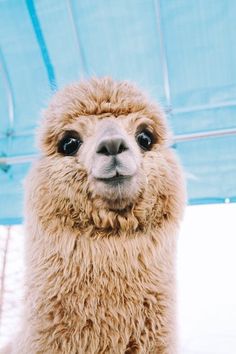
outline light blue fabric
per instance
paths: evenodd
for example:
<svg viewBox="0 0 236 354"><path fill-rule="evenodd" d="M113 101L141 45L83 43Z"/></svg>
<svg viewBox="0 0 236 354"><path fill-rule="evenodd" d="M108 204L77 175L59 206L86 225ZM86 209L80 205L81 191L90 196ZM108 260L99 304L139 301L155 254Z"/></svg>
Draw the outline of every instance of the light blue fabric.
<svg viewBox="0 0 236 354"><path fill-rule="evenodd" d="M1 66L0 87L0 156L19 156L37 153L33 134L40 116L41 109L45 107L54 90L83 77L109 75L118 79L128 79L136 82L170 111L169 121L175 135L187 134L236 127L236 1L228 0L155 0L86 0L80 1L70 0L0 0L0 62ZM180 156L188 176L189 203L194 204L224 202L226 198L236 202L236 136L227 136L176 143L175 147ZM17 223L22 221L22 181L29 167L29 163L20 165L0 166L0 223Z"/></svg>

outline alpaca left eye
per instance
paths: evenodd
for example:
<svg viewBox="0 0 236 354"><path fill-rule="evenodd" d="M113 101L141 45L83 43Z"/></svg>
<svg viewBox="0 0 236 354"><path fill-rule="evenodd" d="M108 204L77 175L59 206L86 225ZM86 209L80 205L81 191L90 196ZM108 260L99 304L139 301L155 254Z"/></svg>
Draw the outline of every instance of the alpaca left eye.
<svg viewBox="0 0 236 354"><path fill-rule="evenodd" d="M136 137L137 142L140 147L144 150L146 151L151 150L152 146L154 142L153 141L153 137L151 133L147 131L141 131Z"/></svg>

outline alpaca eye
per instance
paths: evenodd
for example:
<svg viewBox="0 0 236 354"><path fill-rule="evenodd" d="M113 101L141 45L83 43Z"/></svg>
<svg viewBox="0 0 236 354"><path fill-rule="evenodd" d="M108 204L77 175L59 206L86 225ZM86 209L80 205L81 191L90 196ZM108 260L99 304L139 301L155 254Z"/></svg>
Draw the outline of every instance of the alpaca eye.
<svg viewBox="0 0 236 354"><path fill-rule="evenodd" d="M82 142L78 137L66 136L59 142L58 147L58 152L64 155L66 155L70 156L76 154L82 143Z"/></svg>
<svg viewBox="0 0 236 354"><path fill-rule="evenodd" d="M151 150L153 143L153 137L151 133L147 131L141 131L136 137L137 142L142 149L148 151L146 150Z"/></svg>

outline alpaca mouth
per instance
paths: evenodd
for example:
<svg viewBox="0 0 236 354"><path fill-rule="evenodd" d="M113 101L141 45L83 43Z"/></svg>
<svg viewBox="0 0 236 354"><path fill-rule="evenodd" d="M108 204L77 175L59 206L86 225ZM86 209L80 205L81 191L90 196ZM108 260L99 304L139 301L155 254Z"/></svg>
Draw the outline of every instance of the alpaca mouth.
<svg viewBox="0 0 236 354"><path fill-rule="evenodd" d="M109 185L114 186L121 184L122 184L127 181L132 180L130 179L134 176L126 175L121 175L117 173L115 176L108 178L97 178L98 181L104 182L104 183Z"/></svg>
<svg viewBox="0 0 236 354"><path fill-rule="evenodd" d="M119 209L120 210L126 208L136 197L138 190L138 185L136 182L136 174L121 174L113 171L113 173L111 176L105 174L105 173L101 176L92 179L95 183L90 184L93 188L94 196L101 198L104 203L105 207L109 209L115 210Z"/></svg>

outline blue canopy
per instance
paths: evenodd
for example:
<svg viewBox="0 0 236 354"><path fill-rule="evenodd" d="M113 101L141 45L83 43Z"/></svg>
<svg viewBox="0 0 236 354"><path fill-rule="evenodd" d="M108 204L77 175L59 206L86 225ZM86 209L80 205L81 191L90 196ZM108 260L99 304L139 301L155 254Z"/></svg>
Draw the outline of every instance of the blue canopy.
<svg viewBox="0 0 236 354"><path fill-rule="evenodd" d="M69 0L0 0L0 66L1 70L0 83L0 224L18 223L22 221L22 181L30 165L31 156L38 154L34 142L34 130L40 115L41 109L46 106L49 99L53 92L67 83L89 76L111 76L118 79L128 79L136 82L165 107L176 138L175 147L181 158L188 177L188 191L190 204L236 201L236 25L236 1L228 0L221 1L209 0L98 0L85 0L81 1Z"/></svg>

